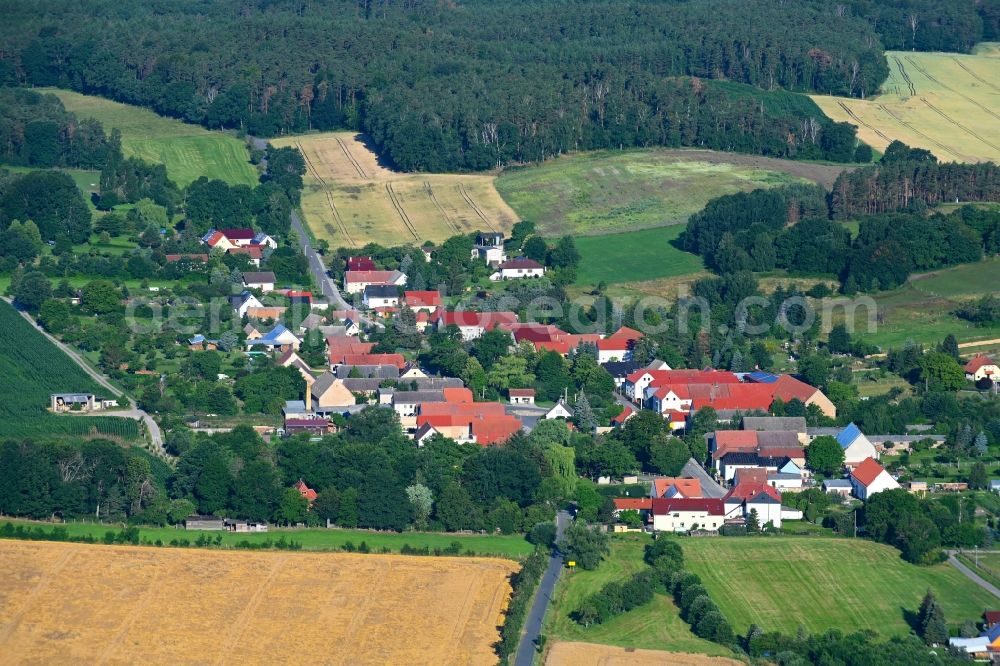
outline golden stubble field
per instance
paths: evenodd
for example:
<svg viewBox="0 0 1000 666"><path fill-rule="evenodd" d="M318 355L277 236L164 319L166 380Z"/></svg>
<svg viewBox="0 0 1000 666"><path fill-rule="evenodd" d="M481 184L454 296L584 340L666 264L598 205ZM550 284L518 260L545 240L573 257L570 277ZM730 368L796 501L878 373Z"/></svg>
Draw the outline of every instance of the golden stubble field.
<svg viewBox="0 0 1000 666"><path fill-rule="evenodd" d="M740 666L743 662L728 658L688 653L640 649L629 649L620 647L579 642L560 642L554 644L549 651L544 666Z"/></svg>
<svg viewBox="0 0 1000 666"><path fill-rule="evenodd" d="M189 664L317 663L322 664L489 664L497 662L492 648L511 591L507 577L519 566L511 561L481 558L443 558L382 555L217 551L39 542L0 541L0 662L5 664L100 663Z"/></svg>
<svg viewBox="0 0 1000 666"><path fill-rule="evenodd" d="M886 52L890 74L879 95L865 100L815 95L811 97L829 117L857 125L860 139L882 151L891 140L898 139L909 145L928 149L942 161L974 162L985 161L1000 161L1000 53L993 44L984 44L974 55L894 51Z"/></svg>
<svg viewBox="0 0 1000 666"><path fill-rule="evenodd" d="M315 237L326 240L334 247L361 247L370 241L389 246L409 243L418 245L428 240L438 243L452 236L480 230L508 231L519 218L495 190L493 175L437 174L397 173L380 164L374 152L354 132L329 132L319 134L285 137L270 140L274 146L295 146L302 152L307 164L301 208Z"/></svg>

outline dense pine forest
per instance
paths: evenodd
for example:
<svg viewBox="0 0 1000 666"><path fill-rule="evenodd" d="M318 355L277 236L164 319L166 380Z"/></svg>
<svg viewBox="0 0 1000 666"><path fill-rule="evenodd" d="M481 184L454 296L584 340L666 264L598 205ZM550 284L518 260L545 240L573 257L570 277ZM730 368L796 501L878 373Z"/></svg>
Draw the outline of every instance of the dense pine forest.
<svg viewBox="0 0 1000 666"><path fill-rule="evenodd" d="M59 85L140 105L210 127L235 128L266 136L312 129L350 128L368 132L385 158L406 170L482 169L513 162L539 160L567 150L650 145L691 145L772 155L849 161L855 155L852 129L830 122L812 102L785 91L867 96L888 76L883 47L964 50L996 32L996 2L907 0L886 4L864 0L836 4L807 0L794 3L758 0L639 1L575 0L446 3L427 0L244 0L240 2L191 0L98 0L37 2L2 0L0 82L9 85Z"/></svg>

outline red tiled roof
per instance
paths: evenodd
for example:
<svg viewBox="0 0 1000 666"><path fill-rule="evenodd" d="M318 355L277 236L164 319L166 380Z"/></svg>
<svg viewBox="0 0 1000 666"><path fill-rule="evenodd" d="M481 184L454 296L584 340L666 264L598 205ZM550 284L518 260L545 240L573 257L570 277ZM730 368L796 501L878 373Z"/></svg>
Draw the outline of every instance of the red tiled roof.
<svg viewBox="0 0 1000 666"><path fill-rule="evenodd" d="M972 374L976 372L985 365L996 365L996 362L986 355L978 354L966 364L964 368L965 372Z"/></svg>
<svg viewBox="0 0 1000 666"><path fill-rule="evenodd" d="M251 245L247 246L230 248L228 251L229 254L245 254L254 259L260 259L263 255L263 250L262 246L256 245Z"/></svg>
<svg viewBox="0 0 1000 666"><path fill-rule="evenodd" d="M714 439L717 448L730 447L748 447L752 448L756 447L758 442L757 431L733 430L716 430Z"/></svg>
<svg viewBox="0 0 1000 666"><path fill-rule="evenodd" d="M347 261L347 271L371 271L376 270L376 265L370 257L349 257Z"/></svg>
<svg viewBox="0 0 1000 666"><path fill-rule="evenodd" d="M638 511L643 510L650 510L652 507L652 498L645 497L641 498L615 498L613 501L616 510L634 510Z"/></svg>
<svg viewBox="0 0 1000 666"><path fill-rule="evenodd" d="M357 283L374 284L390 284L396 275L397 271L371 270L365 270L357 271L347 270L344 277L345 284Z"/></svg>
<svg viewBox="0 0 1000 666"><path fill-rule="evenodd" d="M735 483L738 485L742 483L750 483L767 484L768 470L764 468L740 468L735 471Z"/></svg>
<svg viewBox="0 0 1000 666"><path fill-rule="evenodd" d="M441 292L434 290L428 291L404 291L404 304L409 307L439 307L442 305Z"/></svg>
<svg viewBox="0 0 1000 666"><path fill-rule="evenodd" d="M852 470L851 475L861 484L866 487L870 485L885 469L875 459L868 457Z"/></svg>
<svg viewBox="0 0 1000 666"><path fill-rule="evenodd" d="M988 628L1000 622L1000 611L985 611L983 614L984 619Z"/></svg>
<svg viewBox="0 0 1000 666"><path fill-rule="evenodd" d="M644 375L648 373L652 378L652 383L656 385L673 384L736 384L740 382L739 378L732 372L715 370L676 369L670 370L658 370L640 369L627 376L627 381L634 383Z"/></svg>
<svg viewBox="0 0 1000 666"><path fill-rule="evenodd" d="M725 512L723 499L698 498L652 498L652 515L665 515L671 512L688 512L697 511L722 516Z"/></svg>
<svg viewBox="0 0 1000 666"><path fill-rule="evenodd" d="M643 333L637 330L624 326L608 336L608 339L619 339L636 340L643 337Z"/></svg>
<svg viewBox="0 0 1000 666"><path fill-rule="evenodd" d="M630 407L626 406L621 413L611 419L612 423L617 424L622 424L631 416L636 412Z"/></svg>
<svg viewBox="0 0 1000 666"><path fill-rule="evenodd" d="M422 403L417 422L420 426L422 417L435 417L439 416L458 417L466 417L476 415L502 416L506 414L504 407L501 403L495 402L465 403L452 403L442 402L440 403ZM434 426L439 424L431 422Z"/></svg>
<svg viewBox="0 0 1000 666"><path fill-rule="evenodd" d="M668 492L671 487L675 486L682 496L688 498L699 498L702 494L701 485L699 481L693 478L671 477L660 477L653 479L653 493L657 498L662 497Z"/></svg>
<svg viewBox="0 0 1000 666"><path fill-rule="evenodd" d="M508 389L508 393L509 397L534 397L536 394L535 390L531 388L526 388L522 389L518 388L512 388Z"/></svg>
<svg viewBox="0 0 1000 666"><path fill-rule="evenodd" d="M253 239L255 235L254 229L246 228L231 228L229 229L222 229L218 231L220 233L230 240L245 240L249 241Z"/></svg>
<svg viewBox="0 0 1000 666"><path fill-rule="evenodd" d="M496 416L476 417L472 420L472 433L477 443L484 446L506 442L511 436L521 430L523 424L518 418L505 415L501 417Z"/></svg>
<svg viewBox="0 0 1000 666"><path fill-rule="evenodd" d="M287 298L305 298L312 299L312 291L288 290L286 294Z"/></svg>
<svg viewBox="0 0 1000 666"><path fill-rule="evenodd" d="M402 354L384 353L380 354L364 353L359 354L344 354L340 364L354 366L379 365L394 365L399 368L403 368L406 363L405 359Z"/></svg>
<svg viewBox="0 0 1000 666"><path fill-rule="evenodd" d="M542 269L543 265L531 259L521 257L506 261L500 265L500 269Z"/></svg>
<svg viewBox="0 0 1000 666"><path fill-rule="evenodd" d="M317 492L306 485L302 479L299 479L293 486L294 489L298 491L306 499L310 502L314 501L318 496Z"/></svg>
<svg viewBox="0 0 1000 666"><path fill-rule="evenodd" d="M765 482L745 482L747 481L738 484L727 493L723 499L728 500L733 498L742 502L748 499L758 496L762 493L779 502L781 501L781 496L779 492Z"/></svg>
<svg viewBox="0 0 1000 666"><path fill-rule="evenodd" d="M757 386L770 386L774 389L772 394L774 398L780 398L786 402L796 398L804 403L811 398L816 393L818 389L789 375L780 375L775 383L769 384L760 384Z"/></svg>
<svg viewBox="0 0 1000 666"><path fill-rule="evenodd" d="M516 313L508 311L482 312L470 311L448 311L440 313L438 320L439 324L444 326L455 325L462 327L479 327L489 330L503 324L516 323L518 319Z"/></svg>
<svg viewBox="0 0 1000 666"><path fill-rule="evenodd" d="M451 387L442 389L443 396L446 403L458 404L463 403L471 403L475 400L470 389L463 387Z"/></svg>
<svg viewBox="0 0 1000 666"><path fill-rule="evenodd" d="M214 231L205 242L209 246L214 248L221 240L225 238L224 234L219 231Z"/></svg>

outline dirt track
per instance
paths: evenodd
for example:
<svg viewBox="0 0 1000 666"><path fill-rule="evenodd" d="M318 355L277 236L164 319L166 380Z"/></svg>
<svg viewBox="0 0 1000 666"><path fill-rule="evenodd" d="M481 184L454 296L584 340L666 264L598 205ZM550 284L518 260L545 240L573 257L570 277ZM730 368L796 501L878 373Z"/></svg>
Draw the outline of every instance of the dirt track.
<svg viewBox="0 0 1000 666"><path fill-rule="evenodd" d="M578 642L558 642L551 647L544 666L739 666L742 662L722 657L712 657L707 655L649 650L631 650L619 647Z"/></svg>

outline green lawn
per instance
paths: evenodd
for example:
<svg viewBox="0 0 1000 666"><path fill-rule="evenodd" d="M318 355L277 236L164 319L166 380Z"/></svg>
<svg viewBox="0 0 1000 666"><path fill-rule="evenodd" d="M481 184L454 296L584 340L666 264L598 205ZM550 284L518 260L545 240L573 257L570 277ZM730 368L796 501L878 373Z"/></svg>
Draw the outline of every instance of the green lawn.
<svg viewBox="0 0 1000 666"><path fill-rule="evenodd" d="M372 551L384 548L397 552L404 544L413 547L446 548L455 541L461 543L463 552L472 551L479 555L500 556L515 558L527 557L534 548L520 535L464 535L420 532L400 533L371 532L363 530L331 529L286 529L272 528L266 533L240 534L228 532L201 532L169 527L141 527L140 540L154 542L158 539L166 544L175 539L187 539L192 542L203 534L210 536L222 535L222 545L232 546L245 540L255 544L269 540L275 541L281 537L301 543L304 550L338 550L349 541L358 546L363 540ZM58 525L67 529L71 536L93 536L101 539L107 531L118 531L122 526L99 525L86 523L66 523ZM49 531L53 524L3 519L0 524L8 522L33 526L40 525Z"/></svg>
<svg viewBox="0 0 1000 666"><path fill-rule="evenodd" d="M605 624L584 628L569 618L584 598L600 590L603 585L614 580L624 580L646 566L642 559L644 545L651 540L645 535L615 535L612 539L612 554L594 571L577 570L565 571L553 595L543 631L548 640L581 641L627 647L697 653L719 656L732 656L731 652L716 644L696 637L680 617L678 610L669 596L656 594L651 603L619 616Z"/></svg>
<svg viewBox="0 0 1000 666"><path fill-rule="evenodd" d="M737 634L744 633L752 622L764 628L794 634L801 624L809 632L823 632L832 628L846 632L869 629L886 636L907 634L910 630L905 614L915 612L926 590L931 587L938 596L949 624L956 626L966 619L977 619L985 608L996 607L998 600L974 584L948 564L920 567L902 561L896 549L869 541L818 537L783 537L779 538L684 539L683 544L687 567L701 577L713 599L728 618Z"/></svg>
<svg viewBox="0 0 1000 666"><path fill-rule="evenodd" d="M676 225L631 232L599 236L576 237L576 246L581 256L577 274L577 285L595 285L602 281L609 284L650 280L659 278L679 276L704 270L703 262L700 257L683 251L670 244L683 230L683 226Z"/></svg>
<svg viewBox="0 0 1000 666"><path fill-rule="evenodd" d="M107 133L113 128L121 129L123 149L126 155L139 157L149 162L165 164L171 180L183 187L201 176L223 180L232 184L255 185L258 181L257 171L249 162L249 154L243 141L231 135L214 131L161 116L150 110L61 89L42 89L57 95L68 110L83 118L94 118L102 122Z"/></svg>
<svg viewBox="0 0 1000 666"><path fill-rule="evenodd" d="M656 149L600 151L564 155L535 166L506 170L496 181L497 190L522 218L534 221L546 235L611 233L646 227L684 223L691 214L702 209L709 200L722 195L806 179L828 180L842 168L761 158L755 158L711 151Z"/></svg>

